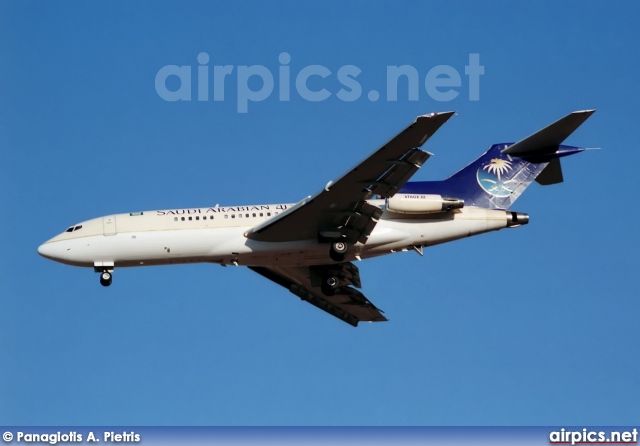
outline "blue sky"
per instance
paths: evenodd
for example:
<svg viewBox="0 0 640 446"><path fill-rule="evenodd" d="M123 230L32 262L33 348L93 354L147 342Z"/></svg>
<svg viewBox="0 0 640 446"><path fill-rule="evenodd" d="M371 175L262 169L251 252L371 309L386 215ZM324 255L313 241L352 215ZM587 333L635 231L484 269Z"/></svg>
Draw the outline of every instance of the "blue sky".
<svg viewBox="0 0 640 446"><path fill-rule="evenodd" d="M354 2L138 2L3 2L0 6L0 182L2 191L0 331L0 425L632 425L640 422L640 366L637 323L640 306L637 284L638 161L637 138L639 76L637 19L640 7L634 2ZM424 147L435 154L413 179L443 179L473 160L492 143L516 141L576 109L598 110L566 143L603 149L565 159L565 183L550 187L532 186L512 208L531 215L530 225L429 248L422 259L412 252L361 262L364 292L391 319L388 323L364 324L355 329L327 315L247 269L200 265L115 270L113 286L104 289L92 271L49 262L37 255L36 246L78 221L119 212L204 206L294 202L312 193L372 152L420 114L451 109L459 112ZM165 102L155 90L155 75L165 65L195 66L200 52L210 55L209 65L262 66L278 74L280 53L288 52L292 76L308 65L324 65L333 76L309 80L310 87L331 89L331 98L313 103L292 92L290 102L279 101L277 92L238 114L237 77L232 73L223 101L196 101L195 79L193 101ZM450 65L462 75L457 98L437 102L421 87L418 101L410 101L401 87L398 101L368 101L368 90L384 91L386 66L415 66L422 81L433 66ZM337 98L336 71L347 64L359 67L363 96L348 103ZM470 54L478 54L483 67L479 100L471 102L465 69Z"/></svg>

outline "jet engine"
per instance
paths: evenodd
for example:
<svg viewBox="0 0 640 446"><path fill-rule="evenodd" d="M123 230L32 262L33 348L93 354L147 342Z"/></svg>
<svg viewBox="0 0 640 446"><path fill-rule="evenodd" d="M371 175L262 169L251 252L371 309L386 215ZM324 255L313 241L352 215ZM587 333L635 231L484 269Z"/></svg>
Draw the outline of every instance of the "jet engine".
<svg viewBox="0 0 640 446"><path fill-rule="evenodd" d="M392 212L411 214L419 214L443 212L464 207L464 201L460 199L433 194L397 194L387 200L387 209Z"/></svg>

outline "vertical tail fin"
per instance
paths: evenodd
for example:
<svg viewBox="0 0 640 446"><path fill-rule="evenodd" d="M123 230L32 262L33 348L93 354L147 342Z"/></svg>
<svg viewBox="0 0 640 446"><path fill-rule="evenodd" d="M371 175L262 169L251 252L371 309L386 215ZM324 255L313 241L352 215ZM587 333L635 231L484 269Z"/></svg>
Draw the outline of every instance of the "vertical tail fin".
<svg viewBox="0 0 640 446"><path fill-rule="evenodd" d="M471 206L494 209L508 209L534 180L543 185L554 184L562 182L562 173L559 158L584 151L584 148L561 145L562 141L595 111L588 110L572 113L528 137L514 144L505 143L492 145L486 152L473 162L446 180L433 182L418 182L408 183L401 189L400 193L433 194L454 197L465 201L465 206Z"/></svg>

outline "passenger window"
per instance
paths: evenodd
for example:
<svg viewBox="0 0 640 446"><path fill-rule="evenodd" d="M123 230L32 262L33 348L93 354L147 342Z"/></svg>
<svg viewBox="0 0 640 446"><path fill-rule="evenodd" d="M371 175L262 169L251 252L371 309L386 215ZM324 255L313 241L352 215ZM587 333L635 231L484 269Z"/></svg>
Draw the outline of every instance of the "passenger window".
<svg viewBox="0 0 640 446"><path fill-rule="evenodd" d="M242 214L240 214L239 213L238 218L242 218Z"/></svg>
<svg viewBox="0 0 640 446"><path fill-rule="evenodd" d="M232 219L235 218L235 214L232 214L231 217Z"/></svg>
<svg viewBox="0 0 640 446"><path fill-rule="evenodd" d="M190 215L188 218L189 221L192 221L192 217Z"/></svg>
<svg viewBox="0 0 640 446"><path fill-rule="evenodd" d="M258 214L261 216L259 217L263 217L264 214L262 213Z"/></svg>
<svg viewBox="0 0 640 446"><path fill-rule="evenodd" d="M195 219L198 220L199 220L199 216L196 216Z"/></svg>
<svg viewBox="0 0 640 446"><path fill-rule="evenodd" d="M267 215L268 217L272 215L271 214L270 212L267 212Z"/></svg>
<svg viewBox="0 0 640 446"><path fill-rule="evenodd" d="M256 217L256 213L254 213L253 212L252 217Z"/></svg>
<svg viewBox="0 0 640 446"><path fill-rule="evenodd" d="M174 221L178 221L178 217L174 217Z"/></svg>
<svg viewBox="0 0 640 446"><path fill-rule="evenodd" d="M228 219L228 215L226 213L224 216L225 219Z"/></svg>
<svg viewBox="0 0 640 446"><path fill-rule="evenodd" d="M181 221L185 221L185 217L181 217Z"/></svg>
<svg viewBox="0 0 640 446"><path fill-rule="evenodd" d="M249 218L249 214L248 213L244 215L246 216L244 217ZM255 214L254 215L255 217Z"/></svg>
<svg viewBox="0 0 640 446"><path fill-rule="evenodd" d="M206 220L207 218L207 216L203 216L203 220Z"/></svg>

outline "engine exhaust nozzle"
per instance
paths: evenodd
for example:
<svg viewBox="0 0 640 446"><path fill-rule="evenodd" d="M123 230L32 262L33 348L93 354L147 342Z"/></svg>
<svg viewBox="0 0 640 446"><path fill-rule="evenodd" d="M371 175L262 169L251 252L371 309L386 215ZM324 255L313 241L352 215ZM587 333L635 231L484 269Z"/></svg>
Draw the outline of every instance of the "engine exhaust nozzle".
<svg viewBox="0 0 640 446"><path fill-rule="evenodd" d="M507 211L507 227L517 227L523 225L529 224L529 215L525 213L521 213L517 212Z"/></svg>

